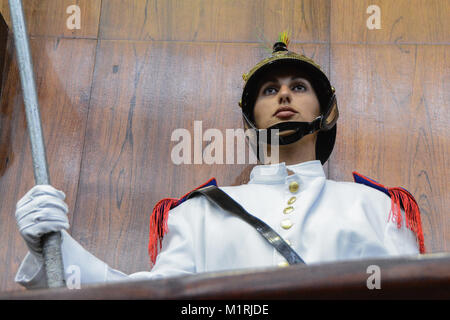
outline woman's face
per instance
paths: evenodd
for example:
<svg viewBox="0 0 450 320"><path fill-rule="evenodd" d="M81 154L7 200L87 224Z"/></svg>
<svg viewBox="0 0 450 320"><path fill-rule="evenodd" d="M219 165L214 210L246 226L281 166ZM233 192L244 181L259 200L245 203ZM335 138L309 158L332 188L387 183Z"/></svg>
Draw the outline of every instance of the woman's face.
<svg viewBox="0 0 450 320"><path fill-rule="evenodd" d="M256 126L261 129L267 128L280 122L288 121L311 122L320 115L320 104L315 92L310 82L303 75L287 70L279 70L263 80L260 84L254 110L254 117Z"/></svg>

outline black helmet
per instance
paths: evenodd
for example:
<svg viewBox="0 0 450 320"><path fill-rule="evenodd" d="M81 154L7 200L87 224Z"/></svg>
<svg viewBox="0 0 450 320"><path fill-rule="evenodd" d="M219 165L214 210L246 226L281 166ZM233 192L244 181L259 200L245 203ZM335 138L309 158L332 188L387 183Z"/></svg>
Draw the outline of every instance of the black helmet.
<svg viewBox="0 0 450 320"><path fill-rule="evenodd" d="M320 66L316 64L313 60L307 57L288 50L287 46L289 42L285 33L281 33L279 40L273 46L273 51L271 56L261 61L247 73L243 74L243 79L245 83L241 100L239 104L242 109L244 124L245 128L259 130L255 125L253 112L258 92L259 79L281 67L291 68L306 74L314 89L318 98L320 106L320 116L310 123L289 121L279 123L266 130L277 129L281 132L288 130L293 130L296 132L286 136L279 136L279 145L289 144L297 141L307 134L319 131L317 136L316 147L316 157L323 164L327 161L334 147L336 135L336 122L339 116L334 88L330 83L327 77L321 70Z"/></svg>

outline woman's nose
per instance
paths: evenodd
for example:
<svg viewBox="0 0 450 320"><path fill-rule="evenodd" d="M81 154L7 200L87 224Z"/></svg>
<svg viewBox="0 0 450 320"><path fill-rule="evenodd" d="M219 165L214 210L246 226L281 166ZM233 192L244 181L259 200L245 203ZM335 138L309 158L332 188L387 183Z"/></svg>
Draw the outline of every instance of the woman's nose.
<svg viewBox="0 0 450 320"><path fill-rule="evenodd" d="M284 85L282 85L279 92L279 103L282 104L290 103L291 101L291 94L289 89L288 86Z"/></svg>

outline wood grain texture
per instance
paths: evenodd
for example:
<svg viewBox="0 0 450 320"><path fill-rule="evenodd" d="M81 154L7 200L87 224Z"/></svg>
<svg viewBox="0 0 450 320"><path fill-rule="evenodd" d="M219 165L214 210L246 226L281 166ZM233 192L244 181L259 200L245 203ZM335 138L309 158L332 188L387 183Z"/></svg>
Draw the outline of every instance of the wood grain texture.
<svg viewBox="0 0 450 320"><path fill-rule="evenodd" d="M382 44L391 43L403 44L408 43L435 44L450 44L450 19L448 18L450 10L450 1L445 0L338 0L336 1L331 1L330 33L331 31L330 40L333 43L378 43ZM373 13L367 13L367 8L372 5L377 5L380 9L381 25L381 29L377 29L369 30L366 23L367 20Z"/></svg>
<svg viewBox="0 0 450 320"><path fill-rule="evenodd" d="M337 91L341 114L336 146L329 165L332 179L352 181L351 172L355 170L380 182L389 187L402 186L411 192L416 198L421 209L425 240L428 252L449 251L450 237L448 208L450 204L449 187L448 155L450 146L448 104L450 97L448 51L444 46L433 46L405 45L400 48L396 46L372 45L332 45L331 71L332 79Z"/></svg>
<svg viewBox="0 0 450 320"><path fill-rule="evenodd" d="M100 10L101 0L22 0L28 32L32 36L51 36L81 38L97 38L100 14ZM76 5L80 8L81 28L71 30L67 27L66 23L68 19L72 14L66 12L67 8L72 5ZM9 26L11 26L9 5L7 0L0 0L0 11L4 17Z"/></svg>
<svg viewBox="0 0 450 320"><path fill-rule="evenodd" d="M211 41L236 42L258 42L263 35L271 42L275 41L279 33L287 28L291 30L293 39L303 42L328 42L329 0L323 0L233 0L229 1L213 0L192 0L188 1L178 0L110 0L102 2L102 12L99 38L104 39L151 40Z"/></svg>
<svg viewBox="0 0 450 320"><path fill-rule="evenodd" d="M242 88L242 73L251 67L265 55L264 50L255 45L225 44L203 44L159 42L152 43L113 41L101 41L98 50L80 183L80 188L72 231L72 235L91 252L112 266L128 273L150 269L147 247L149 218L154 205L162 198L179 197L215 176L220 186L236 184L248 181L249 167L244 164L192 164L194 160L193 149L190 158L191 164L176 165L171 161L171 150L179 141L171 141L171 136L175 129L185 128L194 140L194 121L202 121L203 134L207 129L216 128L225 138L227 129L242 128L242 119L238 104ZM302 47L297 45L295 49L315 57L320 63L328 63L327 47L322 45L309 45Z"/></svg>
<svg viewBox="0 0 450 320"><path fill-rule="evenodd" d="M94 59L96 40L73 40L41 39L29 41L32 53L39 102L51 184L66 193L66 202L69 206L71 220L76 198L87 112ZM1 269L0 286L1 290L17 289L21 286L14 283L14 277L27 250L25 243L18 232L14 215L16 203L34 184L30 144L26 125L24 108L19 75L15 59L14 49L10 40L5 68L4 89L1 102L0 145L0 238L2 245L0 251Z"/></svg>

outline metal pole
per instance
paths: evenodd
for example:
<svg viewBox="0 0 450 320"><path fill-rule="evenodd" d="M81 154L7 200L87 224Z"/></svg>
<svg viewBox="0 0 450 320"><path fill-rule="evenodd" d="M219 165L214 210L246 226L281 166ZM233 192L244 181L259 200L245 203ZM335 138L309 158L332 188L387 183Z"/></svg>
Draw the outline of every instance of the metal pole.
<svg viewBox="0 0 450 320"><path fill-rule="evenodd" d="M45 148L41 125L38 101L31 57L27 32L21 0L9 0L10 13L11 17L17 58L20 75L28 129L31 143L31 147L35 180L36 185L45 184L50 184L46 158ZM48 287L51 288L65 286L64 279L64 271L61 250L61 236L60 232L52 232L42 236L43 246L44 263L46 270Z"/></svg>

